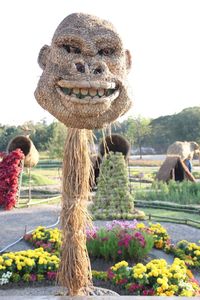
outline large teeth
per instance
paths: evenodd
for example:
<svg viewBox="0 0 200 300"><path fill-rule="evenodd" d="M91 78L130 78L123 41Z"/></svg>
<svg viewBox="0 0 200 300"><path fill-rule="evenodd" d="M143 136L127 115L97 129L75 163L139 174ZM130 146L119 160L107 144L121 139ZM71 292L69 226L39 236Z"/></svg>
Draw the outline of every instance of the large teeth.
<svg viewBox="0 0 200 300"><path fill-rule="evenodd" d="M97 94L97 90L95 89L89 89L89 92L90 96L96 96Z"/></svg>
<svg viewBox="0 0 200 300"><path fill-rule="evenodd" d="M73 88L73 93L75 94L79 94L79 88Z"/></svg>
<svg viewBox="0 0 200 300"><path fill-rule="evenodd" d="M80 82L74 81L69 81L64 79L60 79L57 84L61 87L64 88L76 88L78 86L79 88L88 89L86 88L103 89L115 89L116 87L116 86L115 82L111 82L97 81L78 81Z"/></svg>
<svg viewBox="0 0 200 300"><path fill-rule="evenodd" d="M75 97L75 98L87 100L91 99L95 100L103 98L110 98L117 91L116 89L112 89L94 88L81 88L75 87L71 88L67 87L62 87L60 88L62 92L63 93L68 96Z"/></svg>
<svg viewBox="0 0 200 300"><path fill-rule="evenodd" d="M103 96L105 91L103 90L105 89L99 89L98 91L98 95L101 96Z"/></svg>
<svg viewBox="0 0 200 300"><path fill-rule="evenodd" d="M88 95L88 89L81 89L81 94L84 95Z"/></svg>

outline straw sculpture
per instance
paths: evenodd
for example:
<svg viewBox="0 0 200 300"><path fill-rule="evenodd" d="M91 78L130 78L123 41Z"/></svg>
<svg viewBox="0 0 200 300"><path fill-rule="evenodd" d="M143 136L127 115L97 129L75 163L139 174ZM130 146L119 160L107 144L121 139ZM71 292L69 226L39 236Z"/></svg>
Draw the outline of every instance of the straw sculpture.
<svg viewBox="0 0 200 300"><path fill-rule="evenodd" d="M22 150L22 151L25 156L24 162L24 166L29 168L32 167L36 166L39 160L39 154L33 143L29 137L25 136L19 135L10 140L10 141L7 147L7 152L9 153L18 148Z"/></svg>
<svg viewBox="0 0 200 300"><path fill-rule="evenodd" d="M106 154L104 153L108 153L111 151L115 153L118 152L122 153L125 159L127 160L129 156L130 152L130 148L131 148L130 144L126 138L118 134L113 134L109 136L107 136L105 137L105 141L106 142L102 141L99 146L99 151L102 157Z"/></svg>
<svg viewBox="0 0 200 300"><path fill-rule="evenodd" d="M67 287L69 295L75 295L86 294L91 281L91 271L86 246L86 226L90 221L86 208L89 190L89 176L92 170L91 165L89 149L91 130L97 128L103 128L125 113L130 108L131 102L127 90L126 78L131 64L130 52L124 49L121 39L111 23L90 15L79 13L75 13L66 17L58 26L53 36L51 44L43 46L39 53L38 62L43 71L35 92L36 99L41 106L69 128L65 148L63 167L62 216L63 242L60 271L58 276L59 282L63 287Z"/></svg>
<svg viewBox="0 0 200 300"><path fill-rule="evenodd" d="M156 179L160 181L169 182L169 180L182 181L186 179L193 182L197 182L196 181L194 177L189 171L185 164L181 159L180 156L170 155L168 155L163 163L160 168L157 174Z"/></svg>
<svg viewBox="0 0 200 300"><path fill-rule="evenodd" d="M183 160L187 159L190 154L191 158L192 160L194 155L198 155L200 159L200 146L195 142L191 142L183 141L185 142L180 141L176 141L168 147L167 151L167 155L179 155L182 160Z"/></svg>

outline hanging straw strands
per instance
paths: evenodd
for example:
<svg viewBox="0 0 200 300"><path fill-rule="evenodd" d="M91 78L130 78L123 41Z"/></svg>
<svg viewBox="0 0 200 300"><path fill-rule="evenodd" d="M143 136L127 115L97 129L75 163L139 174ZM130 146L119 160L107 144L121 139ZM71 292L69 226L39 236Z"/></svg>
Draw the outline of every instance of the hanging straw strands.
<svg viewBox="0 0 200 300"><path fill-rule="evenodd" d="M77 129L69 129L64 151L63 172L62 208L61 219L63 234L63 242L60 271L58 277L58 281L62 286L67 287L69 295L80 295L81 293L80 288L91 286L91 269L86 247L86 226L92 226L90 217L87 211L86 204L89 194L89 179L91 172L91 163L89 149L89 141L91 137L90 131Z"/></svg>

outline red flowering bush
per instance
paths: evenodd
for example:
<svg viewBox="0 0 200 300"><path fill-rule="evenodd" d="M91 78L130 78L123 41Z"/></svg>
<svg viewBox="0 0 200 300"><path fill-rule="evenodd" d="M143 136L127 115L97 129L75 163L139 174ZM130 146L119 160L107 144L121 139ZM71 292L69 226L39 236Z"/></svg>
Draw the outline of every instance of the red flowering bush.
<svg viewBox="0 0 200 300"><path fill-rule="evenodd" d="M110 225L108 223L106 227L96 228L87 231L87 247L90 258L103 258L108 261L109 260L116 261L122 259L132 259L137 261L145 257L151 250L153 246L154 242L153 235L145 229L137 229L137 221L113 221Z"/></svg>
<svg viewBox="0 0 200 300"><path fill-rule="evenodd" d="M23 153L20 149L16 149L8 154L1 152L0 155L0 204L4 209L8 210L12 209L15 205L16 203L16 199L18 191L18 181L20 174L22 170L22 166L21 162L24 158L24 154Z"/></svg>

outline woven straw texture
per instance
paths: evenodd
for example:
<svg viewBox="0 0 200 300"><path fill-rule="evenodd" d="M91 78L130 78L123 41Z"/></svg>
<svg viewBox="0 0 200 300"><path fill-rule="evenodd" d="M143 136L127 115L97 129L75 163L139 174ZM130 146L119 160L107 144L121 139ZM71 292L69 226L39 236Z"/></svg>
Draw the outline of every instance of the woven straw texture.
<svg viewBox="0 0 200 300"><path fill-rule="evenodd" d="M90 15L79 13L74 13L65 18L59 25L55 32L50 46L45 45L41 50L39 54L38 61L43 70L43 72L35 92L35 97L40 105L68 127L83 129L87 129L102 128L115 120L129 109L131 105L126 82L127 76L131 63L131 58L129 52L123 48L122 42L120 38L112 24L106 21Z"/></svg>

